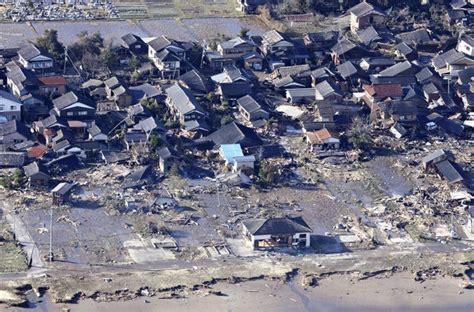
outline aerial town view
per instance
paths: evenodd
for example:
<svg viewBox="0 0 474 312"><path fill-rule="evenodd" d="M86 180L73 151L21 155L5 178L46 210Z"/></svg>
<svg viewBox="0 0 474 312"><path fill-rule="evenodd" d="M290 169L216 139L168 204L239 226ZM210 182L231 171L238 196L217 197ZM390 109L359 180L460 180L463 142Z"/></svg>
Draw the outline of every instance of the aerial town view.
<svg viewBox="0 0 474 312"><path fill-rule="evenodd" d="M316 311L425 311L474 312L474 0L0 0L0 311L124 311Z"/></svg>

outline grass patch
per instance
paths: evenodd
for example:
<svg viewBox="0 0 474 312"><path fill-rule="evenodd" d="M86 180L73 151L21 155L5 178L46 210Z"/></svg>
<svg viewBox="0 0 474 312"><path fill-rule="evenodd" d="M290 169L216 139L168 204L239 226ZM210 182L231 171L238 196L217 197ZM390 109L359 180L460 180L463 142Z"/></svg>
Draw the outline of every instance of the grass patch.
<svg viewBox="0 0 474 312"><path fill-rule="evenodd" d="M9 224L5 220L1 220L0 223L0 272L17 272L24 271L28 269L26 256L23 251L16 243L13 239L13 236Z"/></svg>

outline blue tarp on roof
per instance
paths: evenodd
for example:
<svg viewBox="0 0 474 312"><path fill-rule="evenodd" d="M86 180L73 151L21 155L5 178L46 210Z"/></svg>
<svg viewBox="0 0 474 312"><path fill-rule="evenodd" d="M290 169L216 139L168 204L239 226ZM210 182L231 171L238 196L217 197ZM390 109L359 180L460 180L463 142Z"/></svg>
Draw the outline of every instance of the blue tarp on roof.
<svg viewBox="0 0 474 312"><path fill-rule="evenodd" d="M232 163L234 158L235 157L239 157L244 156L241 148L240 144L222 144L220 148L220 153L227 163Z"/></svg>

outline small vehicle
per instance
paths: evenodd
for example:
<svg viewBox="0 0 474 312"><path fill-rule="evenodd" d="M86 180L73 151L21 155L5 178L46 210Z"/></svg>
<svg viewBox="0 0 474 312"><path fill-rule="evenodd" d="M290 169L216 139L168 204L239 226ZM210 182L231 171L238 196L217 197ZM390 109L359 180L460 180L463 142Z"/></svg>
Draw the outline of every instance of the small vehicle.
<svg viewBox="0 0 474 312"><path fill-rule="evenodd" d="M432 122L428 122L427 124L426 122L425 129L428 131L433 131L437 129L439 127L435 124L437 123Z"/></svg>

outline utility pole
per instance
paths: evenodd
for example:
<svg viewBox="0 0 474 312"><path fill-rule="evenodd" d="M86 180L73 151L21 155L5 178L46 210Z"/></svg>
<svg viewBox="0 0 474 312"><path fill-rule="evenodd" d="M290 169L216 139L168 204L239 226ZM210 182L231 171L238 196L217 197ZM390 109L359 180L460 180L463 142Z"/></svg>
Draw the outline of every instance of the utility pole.
<svg viewBox="0 0 474 312"><path fill-rule="evenodd" d="M52 225L53 227L53 210L51 206L50 212L50 216L49 237L49 249L48 260L49 262L53 262L54 260L54 256L52 250L52 246L53 230Z"/></svg>
<svg viewBox="0 0 474 312"><path fill-rule="evenodd" d="M14 242L16 239L16 211L14 208L13 213L13 238Z"/></svg>
<svg viewBox="0 0 474 312"><path fill-rule="evenodd" d="M68 48L66 44L65 49L64 58L64 62L63 75L67 74L66 73L67 56L68 51L67 53Z"/></svg>

